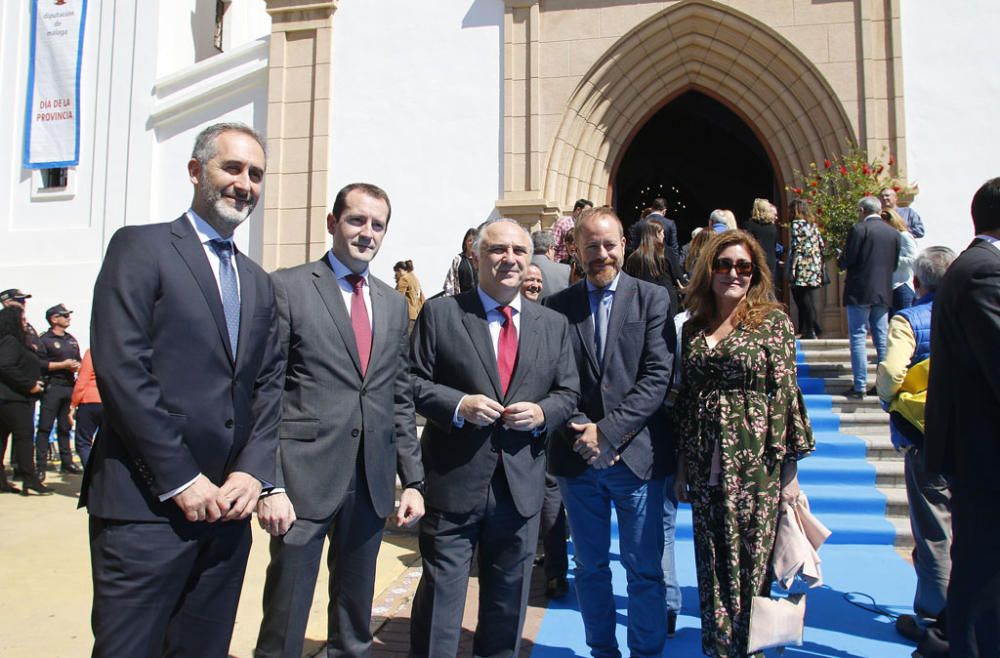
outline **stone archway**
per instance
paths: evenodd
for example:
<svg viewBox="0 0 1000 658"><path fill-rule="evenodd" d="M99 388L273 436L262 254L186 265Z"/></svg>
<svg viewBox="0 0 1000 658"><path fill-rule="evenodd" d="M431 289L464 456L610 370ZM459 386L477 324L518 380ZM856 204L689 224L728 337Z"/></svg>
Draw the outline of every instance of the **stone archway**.
<svg viewBox="0 0 1000 658"><path fill-rule="evenodd" d="M692 0L672 6L642 22L617 41L583 77L570 96L551 147L543 175L542 197L561 204L578 197L610 201L610 185L616 164L635 133L654 112L687 89L705 90L740 113L772 155L777 175L783 181L791 181L794 172L857 141L855 132L835 92L813 63L775 30L745 14L710 0Z"/></svg>

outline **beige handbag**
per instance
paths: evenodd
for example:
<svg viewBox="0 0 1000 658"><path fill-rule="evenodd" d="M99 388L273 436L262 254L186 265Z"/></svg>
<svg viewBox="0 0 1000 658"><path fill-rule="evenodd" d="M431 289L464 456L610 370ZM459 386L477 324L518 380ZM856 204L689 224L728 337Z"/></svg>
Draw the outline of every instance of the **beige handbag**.
<svg viewBox="0 0 1000 658"><path fill-rule="evenodd" d="M805 594L797 594L781 599L775 599L765 596L756 596L752 598L749 629L748 654L771 648L790 646L802 646L803 640L805 605Z"/></svg>

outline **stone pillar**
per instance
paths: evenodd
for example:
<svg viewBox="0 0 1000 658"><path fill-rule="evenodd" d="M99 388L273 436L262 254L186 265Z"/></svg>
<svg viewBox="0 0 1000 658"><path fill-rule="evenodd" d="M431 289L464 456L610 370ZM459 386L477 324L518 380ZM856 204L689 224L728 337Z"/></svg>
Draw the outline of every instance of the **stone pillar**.
<svg viewBox="0 0 1000 658"><path fill-rule="evenodd" d="M543 171L545 150L541 142L540 58L539 49L541 22L539 0L506 0L504 23L504 78L503 85L504 111L503 198L497 201L496 206L501 215L516 219L530 229L550 226L561 214L557 206L542 196Z"/></svg>
<svg viewBox="0 0 1000 658"><path fill-rule="evenodd" d="M319 258L327 248L326 216L331 202L328 177L329 159L331 54L332 50L332 20L339 0L265 0L272 23L269 57L267 139L269 153L265 184L263 266L267 271L295 265Z"/></svg>

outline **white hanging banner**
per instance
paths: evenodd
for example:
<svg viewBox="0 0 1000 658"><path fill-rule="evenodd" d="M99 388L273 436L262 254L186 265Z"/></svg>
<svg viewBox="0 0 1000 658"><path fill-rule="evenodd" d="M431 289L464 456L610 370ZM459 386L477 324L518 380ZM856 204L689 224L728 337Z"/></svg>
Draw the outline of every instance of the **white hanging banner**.
<svg viewBox="0 0 1000 658"><path fill-rule="evenodd" d="M76 166L79 160L80 123L79 107L80 89L80 70L87 0L32 0L31 43L27 95L23 167L34 169Z"/></svg>

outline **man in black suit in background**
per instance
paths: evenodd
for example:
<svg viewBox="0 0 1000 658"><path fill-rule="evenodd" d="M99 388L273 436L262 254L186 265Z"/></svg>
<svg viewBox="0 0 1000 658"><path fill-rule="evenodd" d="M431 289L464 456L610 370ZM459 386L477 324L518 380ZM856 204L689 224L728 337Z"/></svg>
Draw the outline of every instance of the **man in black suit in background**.
<svg viewBox="0 0 1000 658"><path fill-rule="evenodd" d="M1000 527L1000 479L996 478L1000 468L1000 177L987 181L975 194L971 208L977 238L951 265L937 289L932 317L930 373L926 407L925 448L927 471L950 476L952 496L952 571L947 597L947 635L950 642L950 655L966 658L996 657L1000 642Z"/></svg>
<svg viewBox="0 0 1000 658"><path fill-rule="evenodd" d="M427 419L421 440L426 482L426 510L419 536L423 573L414 598L411 625L411 656L436 658L457 655L471 559L478 545L480 600L473 650L475 656L517 656L525 613L544 490L546 429L563 426L576 404L578 387L565 318L521 297L518 291L533 250L529 233L513 219L496 219L483 225L474 244L479 254L479 285L475 290L426 302L417 321L411 341L415 409Z"/></svg>
<svg viewBox="0 0 1000 658"><path fill-rule="evenodd" d="M251 540L249 520L262 487L274 483L283 365L279 350L273 288L265 272L234 248L232 233L250 214L259 198L266 164L262 139L249 127L233 123L212 125L199 134L187 169L195 192L189 211L171 223L123 227L112 238L93 292L92 353L106 418L86 469L80 503L88 507L94 594L92 621L95 657L149 657L156 656L225 657L228 651Z"/></svg>
<svg viewBox="0 0 1000 658"><path fill-rule="evenodd" d="M631 656L660 656L668 629L662 556L664 545L664 477L676 470L675 448L665 420L663 403L669 387L675 341L674 323L668 318L669 298L663 287L635 279L622 271L625 243L621 222L611 209L600 208L584 212L575 229L576 245L587 278L547 300L547 306L568 318L573 351L579 373L581 397L571 422L553 435L548 444L548 469L558 479L574 542L575 584L588 642L594 656L619 656L615 631L617 616L610 573L611 507L616 509L621 560L628 580L628 643Z"/></svg>
<svg viewBox="0 0 1000 658"><path fill-rule="evenodd" d="M859 222L853 225L849 231L844 249L838 260L839 268L847 272L842 302L846 306L853 378L852 387L844 392L848 398L861 399L865 397L867 382L867 352L866 341L869 328L876 349L879 363L884 359L888 329L888 315L892 300L892 276L898 261L901 243L900 234L880 217L881 203L876 197L868 196L861 199L858 204Z"/></svg>

